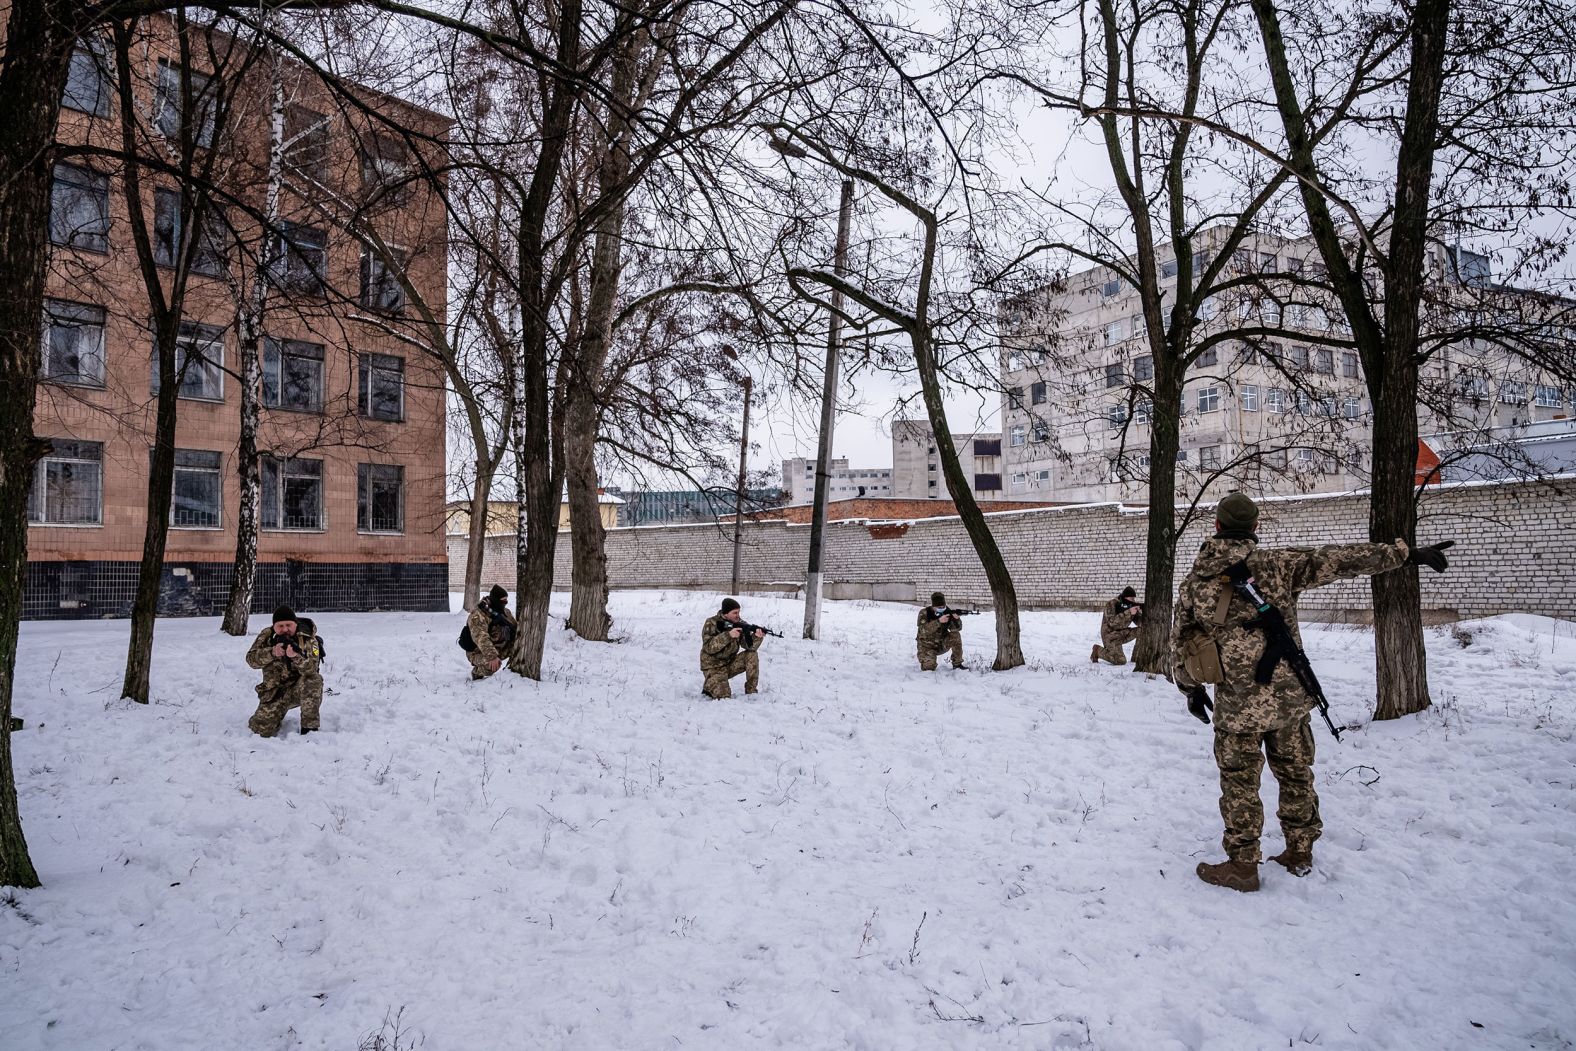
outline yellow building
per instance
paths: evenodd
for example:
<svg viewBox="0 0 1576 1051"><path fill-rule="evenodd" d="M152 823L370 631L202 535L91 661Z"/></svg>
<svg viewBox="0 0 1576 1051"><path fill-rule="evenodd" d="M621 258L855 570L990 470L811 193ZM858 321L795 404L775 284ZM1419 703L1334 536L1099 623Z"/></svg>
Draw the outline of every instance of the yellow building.
<svg viewBox="0 0 1576 1051"><path fill-rule="evenodd" d="M487 536L512 535L516 532L518 507L514 501L488 501L488 523L486 532ZM465 535L469 533L470 501L450 501L446 506L446 532L450 535ZM611 529L617 525L618 509L624 502L620 497L603 492L599 494L599 511L603 527ZM566 498L559 506L558 528L566 531L570 524L570 509Z"/></svg>

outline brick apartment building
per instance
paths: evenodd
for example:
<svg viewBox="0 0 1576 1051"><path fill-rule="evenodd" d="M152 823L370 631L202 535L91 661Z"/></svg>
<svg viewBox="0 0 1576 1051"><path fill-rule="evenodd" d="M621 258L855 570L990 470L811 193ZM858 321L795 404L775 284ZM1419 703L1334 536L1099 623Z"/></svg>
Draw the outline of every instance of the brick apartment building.
<svg viewBox="0 0 1576 1051"><path fill-rule="evenodd" d="M422 343L409 300L419 296L436 318L445 318L445 214L434 193L408 178L419 150L443 137L448 123L439 115L349 84L330 89L301 70L285 66L285 181L277 228L267 233L261 221L270 138L271 91L264 64L253 62L230 83L230 120L218 138L203 93L239 67L233 42L215 48L216 35L190 31L190 79L182 76L172 21L147 18L133 53L133 94L147 148L176 139L183 120L200 147L221 151L213 170L232 196L224 211L214 213L193 266L177 358L180 388L175 479L160 612L203 615L223 610L232 572L240 494L237 463L241 411L236 319L256 267L265 267L270 290L262 319L261 526L254 611L288 601L301 610L446 609L444 382ZM144 537L156 378L149 301L130 227L125 172L117 161L79 147L120 148L116 75L109 45L88 40L74 57L60 124L51 217L52 258L44 316L43 366L33 429L54 448L38 465L29 495L24 617L35 618L113 617L129 613ZM162 283L170 284L172 246L179 243L178 183L145 166L141 201ZM372 229L404 262L403 282L351 229Z"/></svg>

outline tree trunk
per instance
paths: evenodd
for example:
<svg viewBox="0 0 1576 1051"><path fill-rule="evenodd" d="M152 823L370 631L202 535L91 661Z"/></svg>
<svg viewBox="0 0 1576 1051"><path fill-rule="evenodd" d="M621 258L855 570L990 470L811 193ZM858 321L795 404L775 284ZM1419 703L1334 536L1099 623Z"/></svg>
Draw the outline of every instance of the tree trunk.
<svg viewBox="0 0 1576 1051"><path fill-rule="evenodd" d="M1414 486L1418 432L1416 412L1417 370L1408 357L1391 356L1381 395L1374 403L1374 433L1370 504L1370 541L1387 543L1401 537L1410 545L1416 541L1416 512ZM1374 614L1377 702L1375 720L1392 719L1426 710L1430 702L1417 566L1407 566L1371 577Z"/></svg>
<svg viewBox="0 0 1576 1051"><path fill-rule="evenodd" d="M606 641L612 620L607 608L609 589L605 543L606 530L601 521L597 474L594 455L598 414L594 395L582 381L570 385L567 395L564 437L567 488L569 505L572 562L571 601L568 626L581 637L593 641Z"/></svg>
<svg viewBox="0 0 1576 1051"><path fill-rule="evenodd" d="M1176 556L1176 520L1175 497L1177 452L1179 447L1180 404L1185 365L1173 354L1155 355L1154 393L1151 410L1149 485L1150 497L1147 516L1146 557L1142 616L1133 656L1134 671L1171 676L1169 642L1173 608L1173 585Z"/></svg>
<svg viewBox="0 0 1576 1051"><path fill-rule="evenodd" d="M237 455L240 490L237 523L237 538L230 590L221 630L233 636L247 635L255 588L261 484L257 440L260 418L261 379L259 353L269 292L266 263L268 240L279 219L284 164L285 94L277 54L270 54L270 138L264 213L265 227L259 234L257 255L250 261L252 282L248 295L240 298L237 323L240 367L240 432Z"/></svg>
<svg viewBox="0 0 1576 1051"><path fill-rule="evenodd" d="M0 886L36 887L40 884L23 834L13 768L9 728L27 554L26 498L36 463L48 446L33 434L33 410L40 365L41 318L48 261L52 145L75 32L75 5L64 0L36 0L10 4L0 75L0 205L0 284L6 294L0 297Z"/></svg>
<svg viewBox="0 0 1576 1051"><path fill-rule="evenodd" d="M156 400L156 416L147 495L144 545L131 617L131 632L121 696L146 705L149 700L149 679L154 633L160 594L172 496L179 377L175 365L179 328L178 314L173 324L162 326L156 337L160 388Z"/></svg>
<svg viewBox="0 0 1576 1051"><path fill-rule="evenodd" d="M467 542L467 560L462 599L463 608L473 610L480 600L489 518L490 493L496 466L484 456L476 461L476 474L471 503Z"/></svg>

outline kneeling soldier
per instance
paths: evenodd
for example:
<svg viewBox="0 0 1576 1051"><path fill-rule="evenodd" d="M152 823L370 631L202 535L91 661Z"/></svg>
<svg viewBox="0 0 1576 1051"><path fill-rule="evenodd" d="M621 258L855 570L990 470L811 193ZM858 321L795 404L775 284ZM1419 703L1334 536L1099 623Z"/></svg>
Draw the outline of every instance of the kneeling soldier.
<svg viewBox="0 0 1576 1051"><path fill-rule="evenodd" d="M517 630L517 622L507 609L508 592L500 586L494 585L487 595L468 616L467 627L475 648L466 652L472 668L472 680L485 679L502 667L503 656L513 643Z"/></svg>
<svg viewBox="0 0 1576 1051"><path fill-rule="evenodd" d="M745 675L745 693L750 696L758 692L759 668L758 649L764 638L764 632L758 629L748 638L744 637L739 603L730 597L723 600L718 614L709 617L703 626L700 656L700 669L704 675L703 692L714 700L732 697L729 680L741 674Z"/></svg>
<svg viewBox="0 0 1576 1051"><path fill-rule="evenodd" d="M1102 660L1117 666L1125 665L1127 660L1123 647L1138 637L1137 621L1142 618L1143 606L1136 601L1136 591L1131 587L1127 587L1115 598L1107 602L1103 607L1101 629L1101 645L1092 648L1091 662Z"/></svg>
<svg viewBox="0 0 1576 1051"><path fill-rule="evenodd" d="M947 609L943 592L932 593L930 605L921 609L917 619L916 647L920 669L933 672L937 667L937 657L943 653L950 653L952 666L957 669L963 667L963 650L961 638L961 618Z"/></svg>
<svg viewBox="0 0 1576 1051"><path fill-rule="evenodd" d="M281 606L274 611L272 626L262 630L245 657L248 665L263 672L262 682L256 687L259 703L248 724L252 732L270 738L277 732L287 711L300 707L300 734L318 731L323 684L319 671L321 648L310 621L300 621L289 607Z"/></svg>
<svg viewBox="0 0 1576 1051"><path fill-rule="evenodd" d="M1179 587L1171 643L1174 682L1189 698L1189 711L1207 723L1210 700L1195 672L1218 682L1214 699L1214 753L1219 770L1225 862L1198 864L1197 875L1202 881L1240 891L1257 891L1263 814L1259 781L1266 758L1279 787L1278 811L1286 849L1270 859L1300 877L1312 870L1312 846L1323 831L1313 774L1314 742L1309 715L1316 702L1285 659L1284 643L1271 643L1266 627L1279 633L1270 620L1283 620L1289 640L1300 649L1296 610L1300 592L1345 578L1383 573L1408 564L1427 565L1441 573L1448 565L1444 552L1454 541L1412 549L1403 541L1328 545L1315 548L1260 549L1257 545L1258 508L1245 494L1231 493L1217 504L1217 534L1203 543L1191 570ZM1265 605L1256 608L1231 581L1238 576L1254 587Z"/></svg>

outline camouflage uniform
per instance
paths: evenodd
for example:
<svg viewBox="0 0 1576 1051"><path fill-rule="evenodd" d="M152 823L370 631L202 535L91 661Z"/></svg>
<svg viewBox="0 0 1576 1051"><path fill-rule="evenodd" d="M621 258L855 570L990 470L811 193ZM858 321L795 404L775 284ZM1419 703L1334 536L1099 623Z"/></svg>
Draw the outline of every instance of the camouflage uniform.
<svg viewBox="0 0 1576 1051"><path fill-rule="evenodd" d="M746 695L757 693L759 676L758 649L764 638L746 639L741 635L737 640L730 635L731 627L720 615L712 614L703 625L699 667L704 675L703 691L715 700L732 697L729 679L741 674L745 675L745 691ZM750 649L743 647L748 640Z"/></svg>
<svg viewBox="0 0 1576 1051"><path fill-rule="evenodd" d="M1220 807L1225 826L1223 846L1231 862L1258 863L1263 819L1259 777L1266 757L1279 786L1278 814L1288 850L1308 854L1322 829L1312 771L1314 745L1309 715L1314 702L1284 660L1277 664L1270 683L1258 684L1253 675L1267 643L1263 631L1245 626L1257 614L1252 605L1233 590L1223 571L1245 558L1262 596L1281 610L1293 638L1301 645L1296 612L1297 596L1305 590L1345 578L1384 572L1402 566L1408 553L1405 543L1328 545L1316 548L1258 549L1254 540L1214 538L1204 542L1191 570L1179 588L1171 639L1174 681L1185 692L1196 685L1181 662L1182 647L1201 633L1217 643L1224 681L1216 686L1214 702L1215 754L1222 784ZM1231 594L1223 619L1217 624L1217 609L1223 590Z"/></svg>
<svg viewBox="0 0 1576 1051"><path fill-rule="evenodd" d="M934 614L932 607L926 606L918 612L916 640L917 654L921 670L934 671L937 667L937 656L950 652L953 667L962 667L964 658L961 637L961 619L955 616L947 623L942 623Z"/></svg>
<svg viewBox="0 0 1576 1051"><path fill-rule="evenodd" d="M488 665L495 659L502 661L504 657L504 649L509 643L508 631L503 624L495 623L485 606L487 600L483 599L470 614L467 623L475 648L466 654L472 668L471 679L476 680L485 679L495 672ZM516 628L516 621L508 611L504 610L501 615L511 630Z"/></svg>
<svg viewBox="0 0 1576 1051"><path fill-rule="evenodd" d="M1125 609L1121 597L1109 601L1104 605L1102 614L1100 659L1110 664L1120 666L1128 662L1123 646L1137 638L1139 631L1133 624L1136 604Z"/></svg>
<svg viewBox="0 0 1576 1051"><path fill-rule="evenodd" d="M260 703L248 723L250 729L261 736L270 737L277 732L287 711L299 707L301 728L305 730L318 730L324 682L319 673L321 647L315 635L299 632L296 638L297 658L277 657L272 654L273 627L269 626L260 633L245 656L249 667L263 670L263 679L256 689Z"/></svg>

